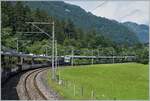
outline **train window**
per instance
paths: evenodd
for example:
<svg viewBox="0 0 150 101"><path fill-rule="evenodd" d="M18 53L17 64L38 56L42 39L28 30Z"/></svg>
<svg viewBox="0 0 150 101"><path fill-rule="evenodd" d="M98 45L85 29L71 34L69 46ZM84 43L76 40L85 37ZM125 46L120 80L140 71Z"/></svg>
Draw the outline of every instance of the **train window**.
<svg viewBox="0 0 150 101"><path fill-rule="evenodd" d="M5 59L4 61L5 57L4 55L1 55L1 65L3 69L5 66Z"/></svg>
<svg viewBox="0 0 150 101"><path fill-rule="evenodd" d="M68 63L69 61L70 63L70 57L69 56L65 56L64 61Z"/></svg>
<svg viewBox="0 0 150 101"><path fill-rule="evenodd" d="M4 59L5 64L5 68L8 68L10 63L9 62L9 56L5 56Z"/></svg>
<svg viewBox="0 0 150 101"><path fill-rule="evenodd" d="M17 57L12 57L12 64L16 64L17 62Z"/></svg>

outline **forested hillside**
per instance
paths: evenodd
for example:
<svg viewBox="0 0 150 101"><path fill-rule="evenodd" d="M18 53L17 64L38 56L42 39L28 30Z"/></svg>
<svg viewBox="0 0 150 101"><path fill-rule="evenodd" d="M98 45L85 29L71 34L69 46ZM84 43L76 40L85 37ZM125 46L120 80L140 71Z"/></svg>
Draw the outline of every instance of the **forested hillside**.
<svg viewBox="0 0 150 101"><path fill-rule="evenodd" d="M131 30L136 33L136 36L138 36L140 42L143 43L148 43L149 41L149 27L146 25L141 24L141 25L131 22L124 22L126 23L122 23L129 28Z"/></svg>
<svg viewBox="0 0 150 101"><path fill-rule="evenodd" d="M121 44L124 44L133 45L139 42L139 40L135 33L124 26L123 25L123 24L118 22L114 20L110 20L102 17L98 17L89 12L87 12L78 6L73 5L69 4L66 4L66 3L62 1L48 2L41 2L43 1L36 2L32 1L34 2L25 2L25 4L30 6L33 9L39 8L39 9L43 10L49 14L47 15L53 16L56 18L64 20L69 19L77 26L81 28L85 31L89 31L93 29L99 34L101 35L101 34L108 38L110 38L113 42Z"/></svg>
<svg viewBox="0 0 150 101"><path fill-rule="evenodd" d="M43 34L31 34L19 33L21 32L25 32L38 31L29 25L25 23L29 21L55 22L55 31L56 39L58 43L58 55L65 55L70 54L72 47L76 50L80 50L75 52L75 54L82 55L93 55L89 50L94 50L94 55L98 55L97 51L101 55L137 55L140 57L148 58L148 48L139 43L138 39L134 32L133 32L123 25L115 21L113 21L103 18L97 17L89 13L87 13L82 9L80 7L66 4L62 2L15 2L5 1L1 3L2 21L2 50L12 50L12 49L16 50L16 44L18 41L19 51L22 52L38 54L45 54L45 47L49 46L52 43L48 39L48 37ZM52 26L43 25L38 26L51 35L52 31ZM65 14L65 12L69 12L69 9L74 10L73 13ZM48 54L51 55L51 47L48 47ZM63 7L66 8L64 13L63 11ZM45 9L41 9L41 7L44 8ZM53 13L54 14L50 14L50 12Z"/></svg>

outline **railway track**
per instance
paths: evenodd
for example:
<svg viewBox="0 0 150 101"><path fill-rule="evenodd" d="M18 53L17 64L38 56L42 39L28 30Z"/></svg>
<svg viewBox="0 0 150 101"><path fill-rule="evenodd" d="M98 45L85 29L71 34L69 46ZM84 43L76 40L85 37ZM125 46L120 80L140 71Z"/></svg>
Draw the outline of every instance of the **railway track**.
<svg viewBox="0 0 150 101"><path fill-rule="evenodd" d="M21 80L18 89L19 87L18 95L19 93L19 98L22 100L47 100L46 96L44 95L38 87L37 83L36 82L36 78L39 73L44 71L48 69L46 68L41 68L43 69L38 69L30 71L24 74L22 78L22 82Z"/></svg>

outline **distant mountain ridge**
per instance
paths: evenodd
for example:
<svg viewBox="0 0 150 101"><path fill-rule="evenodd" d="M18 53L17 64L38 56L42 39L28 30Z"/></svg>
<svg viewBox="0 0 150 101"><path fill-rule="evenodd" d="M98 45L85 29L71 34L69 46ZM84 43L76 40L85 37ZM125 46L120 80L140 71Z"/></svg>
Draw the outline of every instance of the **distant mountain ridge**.
<svg viewBox="0 0 150 101"><path fill-rule="evenodd" d="M118 22L114 20L110 20L103 17L98 17L89 12L86 12L85 10L78 6L70 4L68 4L62 1L40 1L36 2L32 1L27 1L24 3L33 9L40 8L38 9L44 10L51 16L53 16L59 19L60 19L64 20L69 19L73 21L75 25L85 30L86 31L90 31L88 30L95 29L99 34L103 34L104 36L109 38L116 43L120 44L124 44L124 43L129 45L133 45L137 43L141 42L141 40L139 36L138 37L137 31L133 30L130 30L133 28L130 28L124 24ZM145 40L145 35L144 37L142 40Z"/></svg>
<svg viewBox="0 0 150 101"><path fill-rule="evenodd" d="M126 23L122 23L129 28L131 30L135 32L139 39L141 43L148 43L149 41L149 27L147 25L141 24L141 25L131 22L124 22Z"/></svg>

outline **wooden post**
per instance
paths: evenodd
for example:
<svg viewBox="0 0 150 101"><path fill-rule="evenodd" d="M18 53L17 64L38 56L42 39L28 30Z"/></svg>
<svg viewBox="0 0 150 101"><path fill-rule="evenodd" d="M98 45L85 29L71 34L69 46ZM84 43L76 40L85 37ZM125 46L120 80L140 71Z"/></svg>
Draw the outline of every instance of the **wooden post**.
<svg viewBox="0 0 150 101"><path fill-rule="evenodd" d="M76 94L76 87L74 82L74 97Z"/></svg>
<svg viewBox="0 0 150 101"><path fill-rule="evenodd" d="M92 89L91 94L91 99L94 99L94 91Z"/></svg>
<svg viewBox="0 0 150 101"><path fill-rule="evenodd" d="M59 83L61 79L60 76L60 69L59 71L59 75L58 73L59 77Z"/></svg>
<svg viewBox="0 0 150 101"><path fill-rule="evenodd" d="M64 88L66 86L66 82L67 81L63 80L64 84Z"/></svg>
<svg viewBox="0 0 150 101"><path fill-rule="evenodd" d="M66 89L68 86L68 80L66 80Z"/></svg>
<svg viewBox="0 0 150 101"><path fill-rule="evenodd" d="M83 96L83 86L81 86L81 96Z"/></svg>

